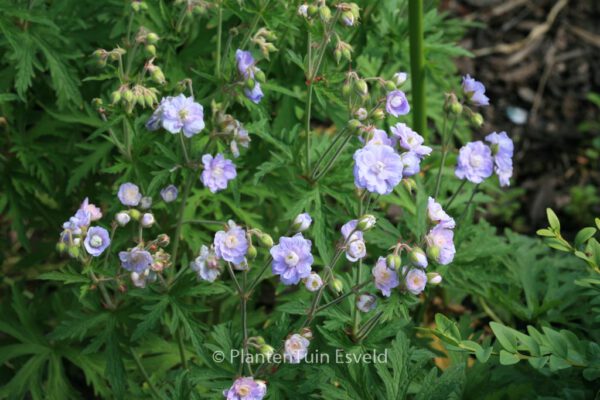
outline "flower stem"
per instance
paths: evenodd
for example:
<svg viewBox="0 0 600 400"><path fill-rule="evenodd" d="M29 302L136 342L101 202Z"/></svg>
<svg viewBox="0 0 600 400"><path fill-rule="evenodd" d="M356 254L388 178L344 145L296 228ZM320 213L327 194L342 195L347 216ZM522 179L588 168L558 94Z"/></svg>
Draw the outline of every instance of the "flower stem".
<svg viewBox="0 0 600 400"><path fill-rule="evenodd" d="M305 117L306 151L306 170L309 171L311 170L311 140L310 125L312 106L313 85L311 79L308 82L308 88L307 99L305 109Z"/></svg>
<svg viewBox="0 0 600 400"><path fill-rule="evenodd" d="M143 376L145 380L148 384L151 390L155 397L160 399L164 398L162 396L150 379L150 378L143 365L140 358L131 347L130 351L135 362L140 372Z"/></svg>
<svg viewBox="0 0 600 400"><path fill-rule="evenodd" d="M180 141L184 157L186 164L189 164L190 160L188 153L184 135L182 130L179 135L180 139Z"/></svg>
<svg viewBox="0 0 600 400"><path fill-rule="evenodd" d="M451 205L460 193L464 187L467 182L465 178L464 180L462 180L460 185L457 189L453 195L444 207L447 211Z"/></svg>
<svg viewBox="0 0 600 400"><path fill-rule="evenodd" d="M179 250L181 232L183 224L184 213L186 204L193 184L195 173L190 171L186 179L186 181L179 211L178 220L175 230L175 234L172 253L173 266L170 270L170 274L172 278L173 270L177 264L177 258ZM169 281L172 283L172 280Z"/></svg>
<svg viewBox="0 0 600 400"><path fill-rule="evenodd" d="M255 288L258 284L260 280L268 268L272 259L271 255L266 261L256 278L253 280L247 290L248 293L251 293Z"/></svg>
<svg viewBox="0 0 600 400"><path fill-rule="evenodd" d="M413 121L414 129L427 139L426 124L425 80L424 34L423 23L423 0L408 0L408 11L410 54L412 93L412 99Z"/></svg>
<svg viewBox="0 0 600 400"><path fill-rule="evenodd" d="M221 75L221 61L222 31L223 9L222 5L222 1L218 1L218 19L217 42L216 59L215 74L217 79L219 80Z"/></svg>
<svg viewBox="0 0 600 400"><path fill-rule="evenodd" d="M442 174L445 164L448 152L448 146L450 141L453 136L454 130L455 129L458 117L455 114L449 133L446 132L446 121L449 115L446 113L444 124L444 127L442 135L442 156L436 180L435 192L434 193L434 198L437 199L441 185L441 180Z"/></svg>
<svg viewBox="0 0 600 400"><path fill-rule="evenodd" d="M339 157L346 146L352 137L352 134L348 134L340 146L336 151L333 156L327 163L321 172L320 172L314 176L313 181L316 182L326 175L327 172L331 169L335 162Z"/></svg>
<svg viewBox="0 0 600 400"><path fill-rule="evenodd" d="M459 222L463 220L464 218L468 213L468 211L471 205L475 195L477 192L480 185L481 184L476 184L473 189L470 197L466 205L464 210L459 219Z"/></svg>

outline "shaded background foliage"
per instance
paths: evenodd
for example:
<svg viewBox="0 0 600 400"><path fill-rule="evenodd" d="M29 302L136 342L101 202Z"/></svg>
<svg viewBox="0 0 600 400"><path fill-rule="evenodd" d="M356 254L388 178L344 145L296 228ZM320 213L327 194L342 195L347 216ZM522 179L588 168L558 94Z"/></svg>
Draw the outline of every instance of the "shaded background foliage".
<svg viewBox="0 0 600 400"><path fill-rule="evenodd" d="M64 269L68 262L54 252L60 224L89 196L108 216L119 210L114 197L119 182L136 181L145 192L155 196L168 183L182 183L180 171L168 171L179 158L177 138L161 133L149 133L142 127L152 111L135 113L132 118L103 121L92 104L95 97L108 104L110 92L117 88L110 74L98 67L90 55L97 48L113 49L129 31L130 3L59 0L49 2L0 0L0 129L3 130L0 156L0 227L4 240L1 242L0 397L32 398L149 397L147 380L159 383L169 398L219 398L219 391L229 386L236 366L225 367L210 362L210 351L234 348L241 340L236 312L237 301L225 285L199 286L191 275L168 296L156 292L130 291L135 300L113 314L105 312L93 296L80 296L90 288L74 268L65 284L44 283L38 279L41 273ZM425 302L406 296L391 299L382 306L385 322L365 344L365 348L392 349L392 361L386 366L300 365L297 369L281 369L270 378L270 398L299 398L311 394L316 398L592 398L597 389L598 289L583 288L572 283L587 277L583 261L545 248L538 239L503 230L482 220L472 224L469 217L457 232L458 253L454 265L444 271L445 285L431 291ZM296 3L274 1L264 10L264 1L224 1L224 48L223 81L214 75L217 16L213 9L179 23L184 5L172 1L149 2L149 11L135 18L134 30L142 25L160 35L159 62L169 81L162 91L170 95L180 79L193 79L196 98L207 108L211 101L232 94L222 82L234 79L233 51L242 43L255 18L278 35L278 52L260 62L268 81L263 87L266 95L261 107L241 101L234 108L237 120L243 121L253 140L250 150L237 161L239 176L230 191L209 197L207 190L195 187L184 212L185 217L224 220L230 217L278 236L286 231L288 221L303 210L310 210L315 221L313 235L320 259L330 257L338 226L356 212L350 152L344 153L336 167L316 188L298 176L306 85L301 62L306 45L305 26L295 17ZM456 44L472 29L471 41L484 40L492 31L468 18L457 18L439 11L438 1L424 1L429 143L439 143L444 93L459 88L458 70L452 61L472 54ZM407 0L362 1L360 28L347 33L355 53L351 67L366 76L390 76L398 70L409 70ZM483 131L474 132L461 120L455 138L457 145L500 127L517 133L517 181L514 188L502 193L493 182L475 197L479 216L492 219L497 225L531 233L540 227L522 205L532 197L518 185L536 179L547 170L527 167L530 148L520 127L511 125L492 107ZM402 187L383 204L379 226L367 239L382 253L400 234L424 233L422 209L431 181L417 180L419 189L415 199ZM345 71L329 59L316 86L312 125L317 151L323 151L336 127L343 126L349 115L339 93ZM251 305L251 327L272 326L265 336L269 343L285 336L294 316L305 313L307 296L298 292L286 292L270 281L261 285L261 295ZM569 344L547 345L554 357L547 366L524 362L509 367L512 332L490 327L490 320L526 333L528 327L566 329L576 336ZM565 236L592 222L599 203L590 189L598 156L594 142L583 140L584 148L561 150L586 153L591 179L569 189L570 200L563 203L565 215L582 215L581 208L589 209L589 215L568 223ZM319 328L316 347L358 349L343 333L350 304L342 304L324 315L331 320ZM492 67L475 57L474 67L459 65L486 82L498 109L516 101L501 90L504 85L496 82ZM213 227L184 226L184 266L203 243L211 242ZM132 159L123 156L108 136L108 128L132 124ZM173 334L182 325L190 345L187 351L197 364L189 372L179 367L179 355ZM582 132L598 132L588 114L572 117ZM133 346L142 357L151 378L144 377L135 369L136 356L127 352ZM445 172L444 193L452 193L457 186L451 170ZM159 224L171 228L176 210L165 208ZM559 364L581 353L587 367ZM475 5L456 2L449 10L459 15ZM552 1L535 7L534 14L543 20ZM424 171L438 168L440 155L432 155ZM458 198L453 212L458 213L467 200L467 194ZM128 238L116 237L115 246L124 247ZM554 348L569 347L566 354L553 354ZM195 142L193 152L199 153L203 143ZM545 132L544 125L527 126ZM436 311L450 318L434 317ZM549 165L544 157L537 164ZM480 343L481 352L470 341Z"/></svg>

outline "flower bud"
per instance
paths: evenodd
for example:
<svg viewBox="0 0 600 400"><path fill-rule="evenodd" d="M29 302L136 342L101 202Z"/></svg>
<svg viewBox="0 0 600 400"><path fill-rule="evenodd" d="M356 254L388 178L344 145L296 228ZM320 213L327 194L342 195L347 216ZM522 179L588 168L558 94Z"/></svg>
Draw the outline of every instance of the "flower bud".
<svg viewBox="0 0 600 400"><path fill-rule="evenodd" d="M59 253L63 253L65 252L67 247L65 243L61 241L56 244L56 249Z"/></svg>
<svg viewBox="0 0 600 400"><path fill-rule="evenodd" d="M358 230L363 231L367 231L371 229L375 226L376 222L376 217L370 214L365 214L359 218L357 225Z"/></svg>
<svg viewBox="0 0 600 400"><path fill-rule="evenodd" d="M257 250L255 246L251 244L248 246L247 253L247 257L251 259L252 259L256 258L257 254Z"/></svg>
<svg viewBox="0 0 600 400"><path fill-rule="evenodd" d="M111 102L112 104L116 104L120 101L122 97L120 91L116 90L118 91L113 91L111 94Z"/></svg>
<svg viewBox="0 0 600 400"><path fill-rule="evenodd" d="M334 57L337 63L339 64L341 60L342 55L342 51L339 49L335 49L334 52Z"/></svg>
<svg viewBox="0 0 600 400"><path fill-rule="evenodd" d="M159 40L159 38L157 34L153 32L151 32L147 34L146 39L148 43L152 44L156 44Z"/></svg>
<svg viewBox="0 0 600 400"><path fill-rule="evenodd" d="M265 356L267 359L271 358L275 351L273 347L269 345L265 344L261 346L259 350L261 354Z"/></svg>
<svg viewBox="0 0 600 400"><path fill-rule="evenodd" d="M245 84L248 89L252 90L255 86L256 82L254 81L255 80L250 78L246 80Z"/></svg>
<svg viewBox="0 0 600 400"><path fill-rule="evenodd" d="M406 179L402 179L402 183L405 188L411 193L416 189L417 185L415 180L411 178L404 178Z"/></svg>
<svg viewBox="0 0 600 400"><path fill-rule="evenodd" d="M430 245L427 249L427 254L430 259L434 260L438 260L440 256L440 252L441 250L438 246L432 245Z"/></svg>
<svg viewBox="0 0 600 400"><path fill-rule="evenodd" d="M423 268L426 268L428 264L426 255L424 251L420 248L419 247L415 247L409 252L408 257L410 262L415 266Z"/></svg>
<svg viewBox="0 0 600 400"><path fill-rule="evenodd" d="M476 127L480 127L483 125L484 121L484 120L483 116L479 113L473 113L470 119L472 124Z"/></svg>
<svg viewBox="0 0 600 400"><path fill-rule="evenodd" d="M78 258L80 254L80 248L76 246L69 246L68 249L68 253L71 258Z"/></svg>
<svg viewBox="0 0 600 400"><path fill-rule="evenodd" d="M333 278L332 285L333 288L337 293L341 293L343 290L343 283L340 279L336 278L334 280Z"/></svg>
<svg viewBox="0 0 600 400"><path fill-rule="evenodd" d="M384 85L386 91L392 91L396 89L396 84L394 82L390 81L386 81Z"/></svg>
<svg viewBox="0 0 600 400"><path fill-rule="evenodd" d="M134 99L134 95L132 91L130 89L126 89L123 93L123 100L128 103L132 103Z"/></svg>
<svg viewBox="0 0 600 400"><path fill-rule="evenodd" d="M342 95L346 97L347 97L350 95L352 88L349 82L345 82L342 87Z"/></svg>
<svg viewBox="0 0 600 400"><path fill-rule="evenodd" d="M152 68L151 75L152 79L157 83L162 85L166 83L166 79L163 72L161 68L154 66L156 67Z"/></svg>
<svg viewBox="0 0 600 400"><path fill-rule="evenodd" d="M309 229L311 225L312 221L312 219L308 213L303 213L296 216L292 228L295 232L303 232Z"/></svg>
<svg viewBox="0 0 600 400"><path fill-rule="evenodd" d="M393 75L393 82L398 86L402 85L405 81L406 82L408 76L407 73L403 72L398 72Z"/></svg>
<svg viewBox="0 0 600 400"><path fill-rule="evenodd" d="M355 22L355 18L354 14L350 11L344 11L341 15L341 20L344 25L349 26L349 27L354 26Z"/></svg>
<svg viewBox="0 0 600 400"><path fill-rule="evenodd" d="M141 222L142 227L147 228L151 227L154 224L155 220L155 219L152 213L146 213L142 216L140 224Z"/></svg>
<svg viewBox="0 0 600 400"><path fill-rule="evenodd" d="M428 284L435 285L439 285L442 281L442 276L439 274L435 272L431 272L433 273L427 273L427 280Z"/></svg>
<svg viewBox="0 0 600 400"><path fill-rule="evenodd" d="M385 112L381 109L376 109L372 114L373 118L377 120L381 120L385 118Z"/></svg>
<svg viewBox="0 0 600 400"><path fill-rule="evenodd" d="M450 112L454 114L459 115L462 113L463 109L463 107L461 103L459 102L455 102L457 103L452 103L449 108Z"/></svg>
<svg viewBox="0 0 600 400"><path fill-rule="evenodd" d="M331 16L331 12L330 8L325 5L324 5L320 7L319 8L319 13L321 18L324 22L328 22L330 20Z"/></svg>
<svg viewBox="0 0 600 400"><path fill-rule="evenodd" d="M304 4L300 5L297 12L298 14L299 15L305 18L308 18L308 10L309 6L307 4Z"/></svg>
<svg viewBox="0 0 600 400"><path fill-rule="evenodd" d="M352 59L352 51L351 49L346 47L342 49L342 54L345 59L349 61L353 60Z"/></svg>
<svg viewBox="0 0 600 400"><path fill-rule="evenodd" d="M364 120L368 117L368 113L366 109L361 107L355 113L355 115L359 121L363 121Z"/></svg>
<svg viewBox="0 0 600 400"><path fill-rule="evenodd" d="M348 121L348 128L352 129L353 130L360 128L362 125L362 124L359 120L355 119L350 119L352 120Z"/></svg>
<svg viewBox="0 0 600 400"><path fill-rule="evenodd" d="M272 238L270 235L263 233L261 233L258 237L259 240L262 245L268 248L269 248L273 247L274 243Z"/></svg>
<svg viewBox="0 0 600 400"><path fill-rule="evenodd" d="M308 8L308 15L309 17L313 17L317 14L319 10L318 9L315 5L309 5Z"/></svg>
<svg viewBox="0 0 600 400"><path fill-rule="evenodd" d="M156 56L156 46L152 44L149 44L145 46L145 50L147 54L153 57Z"/></svg>
<svg viewBox="0 0 600 400"><path fill-rule="evenodd" d="M136 210L137 209L132 209L128 211L129 216L134 220L137 221L140 219L141 215L140 211Z"/></svg>
<svg viewBox="0 0 600 400"><path fill-rule="evenodd" d="M396 254L391 254L386 257L386 263L387 267L393 270L398 270L401 266L401 259L400 255Z"/></svg>
<svg viewBox="0 0 600 400"><path fill-rule="evenodd" d="M131 219L131 217L127 212L124 211L118 212L115 217L115 221L122 227L127 225Z"/></svg>
<svg viewBox="0 0 600 400"><path fill-rule="evenodd" d="M368 86L365 80L359 79L354 82L354 87L358 94L363 97L368 95Z"/></svg>
<svg viewBox="0 0 600 400"><path fill-rule="evenodd" d="M312 340L313 336L312 330L308 327L304 327L300 332L300 335L309 340Z"/></svg>
<svg viewBox="0 0 600 400"><path fill-rule="evenodd" d="M258 69L254 72L254 76L256 80L262 83L263 83L267 80L266 79L264 72L262 70L258 70Z"/></svg>

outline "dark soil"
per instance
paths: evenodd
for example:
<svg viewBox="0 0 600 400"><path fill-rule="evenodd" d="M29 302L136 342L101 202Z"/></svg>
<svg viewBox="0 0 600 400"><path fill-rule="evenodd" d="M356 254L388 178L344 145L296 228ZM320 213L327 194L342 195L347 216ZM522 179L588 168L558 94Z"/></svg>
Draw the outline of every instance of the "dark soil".
<svg viewBox="0 0 600 400"><path fill-rule="evenodd" d="M475 58L463 58L457 61L462 74L469 73L485 84L492 105L482 110L486 122L480 133L505 130L515 141L515 177L512 185L526 190L518 195L521 208L510 219L520 218L526 223L516 229L532 231L545 225L545 207L557 208L564 225L570 230L593 223L593 216L600 216L600 206L597 195L600 184L600 107L587 99L590 93L600 93L600 1L534 0L446 0L441 7L454 15L481 25L469 31L462 45L475 54ZM519 112L527 117L522 122L515 120ZM502 221L510 226L512 221Z"/></svg>

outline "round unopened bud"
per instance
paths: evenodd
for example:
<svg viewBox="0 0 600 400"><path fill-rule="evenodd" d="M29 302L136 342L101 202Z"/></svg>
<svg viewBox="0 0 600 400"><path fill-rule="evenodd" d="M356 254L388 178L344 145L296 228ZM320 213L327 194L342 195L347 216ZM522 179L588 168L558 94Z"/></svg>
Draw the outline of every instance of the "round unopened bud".
<svg viewBox="0 0 600 400"><path fill-rule="evenodd" d="M470 119L472 124L477 127L481 127L483 125L484 121L484 120L483 116L479 113L475 113L473 114L472 114Z"/></svg>
<svg viewBox="0 0 600 400"><path fill-rule="evenodd" d="M305 327L300 331L300 335L309 340L312 340L313 336L313 332L312 331L309 327Z"/></svg>
<svg viewBox="0 0 600 400"><path fill-rule="evenodd" d="M372 114L373 118L377 120L380 120L385 118L385 112L381 109L376 109Z"/></svg>
<svg viewBox="0 0 600 400"><path fill-rule="evenodd" d="M405 188L411 193L416 189L417 185L415 180L411 178L404 178L406 179L402 179L402 183Z"/></svg>
<svg viewBox="0 0 600 400"><path fill-rule="evenodd" d="M130 89L126 89L123 93L122 98L123 96L124 101L128 103L132 103L134 99L134 94Z"/></svg>
<svg viewBox="0 0 600 400"><path fill-rule="evenodd" d="M257 254L257 250L256 247L251 244L248 247L247 253L247 257L251 259L252 259L256 258Z"/></svg>
<svg viewBox="0 0 600 400"><path fill-rule="evenodd" d="M153 57L156 56L156 46L152 44L149 44L145 46L145 50L147 54Z"/></svg>
<svg viewBox="0 0 600 400"><path fill-rule="evenodd" d="M339 49L335 49L334 52L334 58L338 64L341 60L342 56L342 51Z"/></svg>
<svg viewBox="0 0 600 400"><path fill-rule="evenodd" d="M304 4L300 5L297 11L298 15L299 15L306 18L308 17L308 10L309 6L307 4Z"/></svg>
<svg viewBox="0 0 600 400"><path fill-rule="evenodd" d="M312 221L312 219L308 213L300 213L294 220L294 222L292 228L295 232L303 232L309 229L311 225Z"/></svg>
<svg viewBox="0 0 600 400"><path fill-rule="evenodd" d="M269 248L273 247L274 243L272 237L269 235L265 233L261 233L258 237L259 240L262 245L268 248Z"/></svg>
<svg viewBox="0 0 600 400"><path fill-rule="evenodd" d="M435 272L430 272L432 273L427 273L427 280L428 284L435 285L439 285L442 281L442 276L439 274Z"/></svg>
<svg viewBox="0 0 600 400"><path fill-rule="evenodd" d="M273 355L275 351L273 347L269 345L265 344L261 346L259 350L261 354L265 356L268 360Z"/></svg>
<svg viewBox="0 0 600 400"><path fill-rule="evenodd" d="M78 258L80 254L80 248L76 246L69 246L68 249L68 253L70 257L74 258Z"/></svg>
<svg viewBox="0 0 600 400"><path fill-rule="evenodd" d="M331 16L331 12L330 8L325 5L324 5L320 7L319 8L319 14L321 18L324 22L328 22L330 20Z"/></svg>
<svg viewBox="0 0 600 400"><path fill-rule="evenodd" d="M152 32L151 32L147 34L146 38L147 42L151 44L155 44L159 41L159 37L156 33Z"/></svg>
<svg viewBox="0 0 600 400"><path fill-rule="evenodd" d="M155 219L152 213L146 213L142 215L141 222L142 227L147 228L151 227L155 222Z"/></svg>
<svg viewBox="0 0 600 400"><path fill-rule="evenodd" d="M365 120L368 116L368 113L366 109L362 107L361 107L354 113L358 120L361 121Z"/></svg>
<svg viewBox="0 0 600 400"><path fill-rule="evenodd" d="M371 229L375 226L376 222L376 217L370 214L365 214L359 218L357 225L358 230L363 231L367 231Z"/></svg>
<svg viewBox="0 0 600 400"><path fill-rule="evenodd" d="M314 5L309 5L308 8L308 16L310 17L314 17L319 12L318 8Z"/></svg>
<svg viewBox="0 0 600 400"><path fill-rule="evenodd" d="M256 83L254 79L249 78L249 79L246 80L245 84L247 88L251 90L255 87Z"/></svg>
<svg viewBox="0 0 600 400"><path fill-rule="evenodd" d="M256 80L263 83L266 81L266 77L263 71L261 70L257 70L254 72L254 76Z"/></svg>
<svg viewBox="0 0 600 400"><path fill-rule="evenodd" d="M463 109L463 107L461 103L459 102L454 102L456 103L452 103L449 108L450 112L454 114L459 115L462 113Z"/></svg>
<svg viewBox="0 0 600 400"><path fill-rule="evenodd" d="M127 225L131 219L131 217L127 212L123 211L121 211L115 215L115 221L122 227Z"/></svg>
<svg viewBox="0 0 600 400"><path fill-rule="evenodd" d="M346 47L342 49L342 55L346 60L351 61L352 59L352 51L350 48Z"/></svg>
<svg viewBox="0 0 600 400"><path fill-rule="evenodd" d="M341 16L341 20L344 25L349 26L354 26L355 22L355 15L350 11L344 11Z"/></svg>
<svg viewBox="0 0 600 400"><path fill-rule="evenodd" d="M359 129L362 125L362 124L359 120L353 119L348 122L348 127L351 129L355 130Z"/></svg>
<svg viewBox="0 0 600 400"><path fill-rule="evenodd" d="M409 252L408 256L409 260L412 264L412 265L423 268L426 268L428 264L427 258L425 253L421 248L417 247L413 247L411 251Z"/></svg>
<svg viewBox="0 0 600 400"><path fill-rule="evenodd" d="M439 259L441 250L438 246L432 245L427 248L427 254L430 259L437 260Z"/></svg>
<svg viewBox="0 0 600 400"><path fill-rule="evenodd" d="M386 263L387 267L393 270L398 270L401 266L401 259L400 255L396 254L391 254L386 257Z"/></svg>
<svg viewBox="0 0 600 400"><path fill-rule="evenodd" d="M119 92L118 90L111 93L111 100L112 104L114 104L118 103L121 99L122 97L120 91Z"/></svg>
<svg viewBox="0 0 600 400"><path fill-rule="evenodd" d="M345 82L342 87L342 92L343 96L348 97L351 93L352 88L349 82Z"/></svg>
<svg viewBox="0 0 600 400"><path fill-rule="evenodd" d="M140 211L139 211L136 209L132 209L128 211L129 216L134 220L137 221L140 219L141 215Z"/></svg>
<svg viewBox="0 0 600 400"><path fill-rule="evenodd" d="M393 78L394 83L398 86L402 85L406 81L408 77L407 73L403 72L398 72L394 74L392 80Z"/></svg>
<svg viewBox="0 0 600 400"><path fill-rule="evenodd" d="M166 79L163 72L159 67L156 67L152 69L151 74L152 79L157 83L162 85L166 83Z"/></svg>
<svg viewBox="0 0 600 400"><path fill-rule="evenodd" d="M336 278L334 280L333 278L332 285L333 288L337 293L341 293L343 290L343 283L340 279Z"/></svg>
<svg viewBox="0 0 600 400"><path fill-rule="evenodd" d="M386 81L384 85L386 91L392 91L396 89L396 84L394 82L390 81Z"/></svg>
<svg viewBox="0 0 600 400"><path fill-rule="evenodd" d="M365 80L359 79L354 82L354 85L355 89L360 96L367 96L368 94L368 86Z"/></svg>
<svg viewBox="0 0 600 400"><path fill-rule="evenodd" d="M61 241L56 244L56 249L59 253L63 253L65 252L67 247L65 243Z"/></svg>

